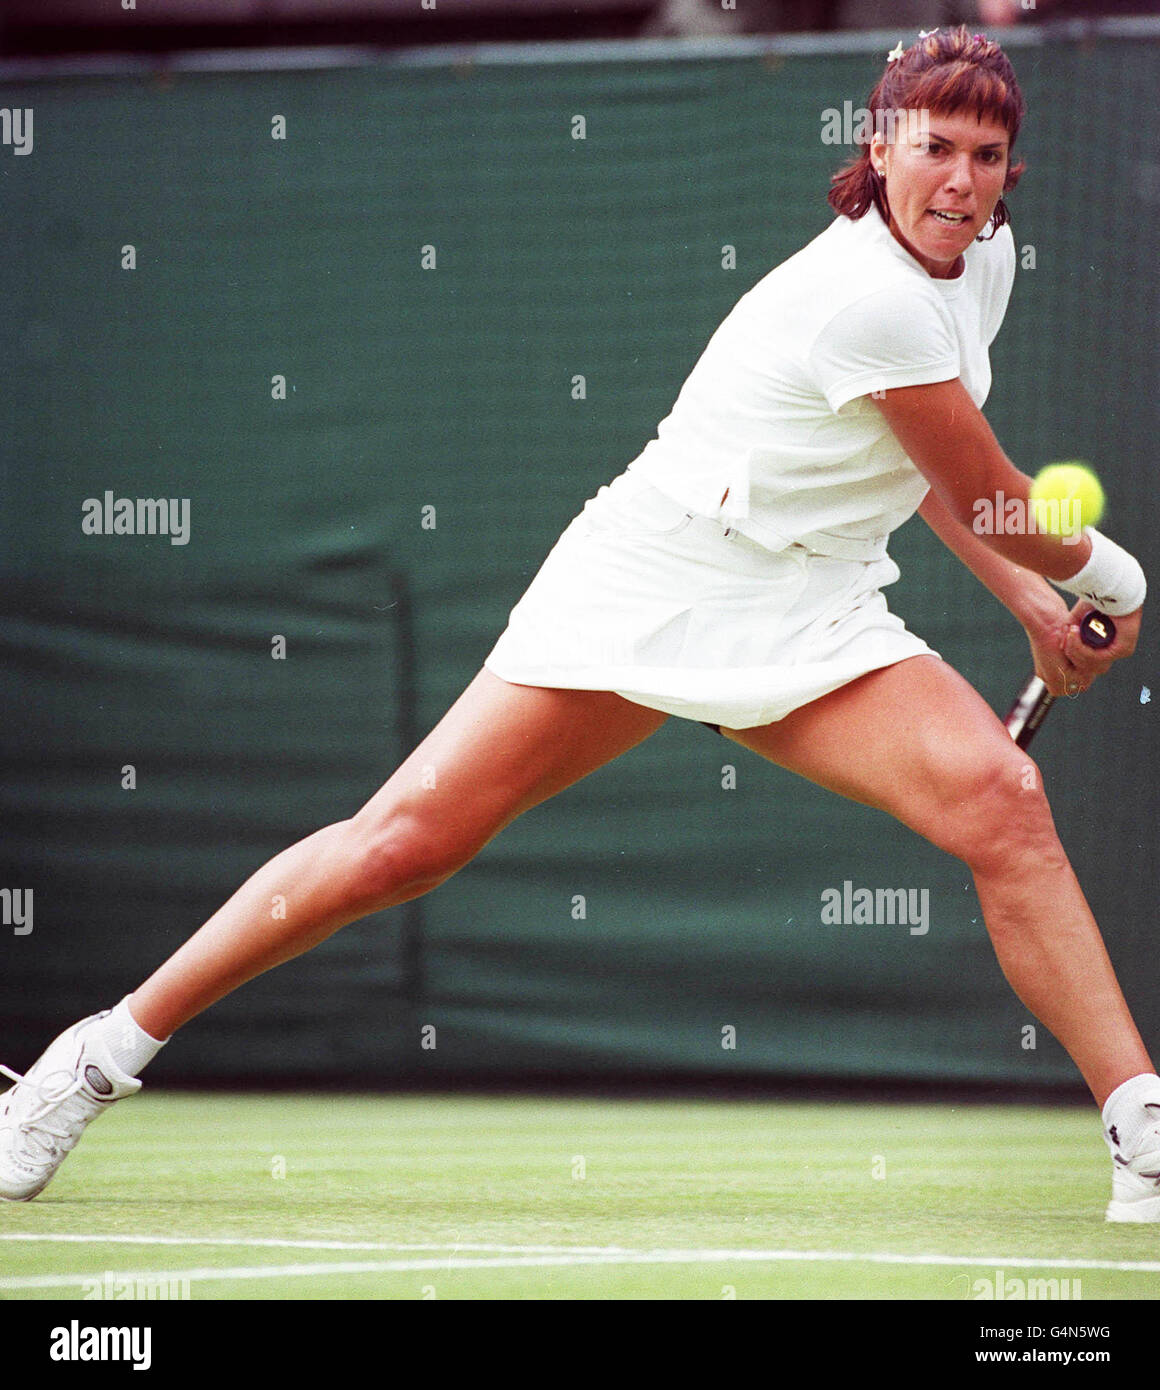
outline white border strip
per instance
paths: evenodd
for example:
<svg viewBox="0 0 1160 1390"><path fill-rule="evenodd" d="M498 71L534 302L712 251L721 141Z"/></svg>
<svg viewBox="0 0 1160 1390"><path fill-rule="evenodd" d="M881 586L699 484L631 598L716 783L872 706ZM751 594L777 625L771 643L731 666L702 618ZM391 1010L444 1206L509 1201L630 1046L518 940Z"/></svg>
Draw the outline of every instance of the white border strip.
<svg viewBox="0 0 1160 1390"><path fill-rule="evenodd" d="M844 56L881 52L883 61L901 37L908 43L917 40L919 30L900 26L888 29L853 31L742 35L699 38L647 38L612 40L574 40L484 44L440 45L399 50L378 59L387 66L436 66L467 63L492 65L705 60L771 56ZM997 37L1004 49L1039 46L1060 40L1077 41L1098 37L1117 38L1160 38L1160 18L1142 17L1061 20L1002 30Z"/></svg>
<svg viewBox="0 0 1160 1390"><path fill-rule="evenodd" d="M1160 1273L1160 1262L1001 1256L986 1257L882 1252L766 1250L661 1249L633 1251L616 1247L534 1247L470 1245L392 1245L384 1243L256 1240L161 1237L42 1236L4 1236L0 1239L234 1247L365 1249L408 1251L447 1249L451 1254L390 1260L186 1268L169 1270L68 1273L0 1278L0 1291L12 1291L82 1286L109 1272L116 1278L159 1282L183 1279L210 1282L346 1275L350 1276L458 1270L601 1266L790 1263L834 1263L957 1268L1096 1270L1116 1272ZM482 1252L470 1257L459 1253L466 1250Z"/></svg>
<svg viewBox="0 0 1160 1390"><path fill-rule="evenodd" d="M152 74L160 72L231 72L304 71L343 68L429 68L475 66L495 67L537 65L720 60L773 56L846 56L880 52L883 57L900 38L918 34L901 28L823 33L724 36L715 38L657 38L444 44L384 50L368 46L307 47L191 50L153 55L90 56L46 59L11 59L0 63L0 82ZM1160 39L1160 17L1132 17L1049 21L1002 31L998 36L1005 50L1095 39Z"/></svg>

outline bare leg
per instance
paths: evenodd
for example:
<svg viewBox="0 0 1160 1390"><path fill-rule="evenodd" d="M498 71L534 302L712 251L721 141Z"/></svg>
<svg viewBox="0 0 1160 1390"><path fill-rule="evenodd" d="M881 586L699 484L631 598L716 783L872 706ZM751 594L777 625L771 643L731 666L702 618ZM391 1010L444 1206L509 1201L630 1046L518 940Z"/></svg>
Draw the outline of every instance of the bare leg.
<svg viewBox="0 0 1160 1390"><path fill-rule="evenodd" d="M935 657L917 657L870 674L768 726L725 733L774 762L857 801L887 811L937 845L962 859L972 870L985 921L1004 974L1022 1002L1066 1047L1101 1107L1114 1088L1132 1076L1154 1070L1123 997L1095 921L1057 835L1036 765L1016 746L985 702L959 674Z"/></svg>
<svg viewBox="0 0 1160 1390"><path fill-rule="evenodd" d="M247 980L312 948L341 927L365 915L421 895L453 875L511 820L650 736L668 717L606 692L549 689L512 685L483 669L435 729L353 819L324 828L281 853L254 874L223 907L129 998L131 1013L145 1031L160 1040ZM284 899L284 917L273 916L274 899Z"/></svg>

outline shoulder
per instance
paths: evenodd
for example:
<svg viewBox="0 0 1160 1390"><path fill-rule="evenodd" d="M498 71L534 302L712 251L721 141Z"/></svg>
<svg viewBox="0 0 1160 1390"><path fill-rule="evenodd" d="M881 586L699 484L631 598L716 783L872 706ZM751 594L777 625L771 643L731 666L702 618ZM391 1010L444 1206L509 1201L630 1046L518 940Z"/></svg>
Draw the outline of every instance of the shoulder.
<svg viewBox="0 0 1160 1390"><path fill-rule="evenodd" d="M834 325L855 322L886 326L946 319L940 298L925 273L894 250L881 219L873 210L860 220L839 216L822 233L759 281L742 301L748 310L788 317L807 344Z"/></svg>
<svg viewBox="0 0 1160 1390"><path fill-rule="evenodd" d="M849 361L866 360L899 364L952 358L956 352L956 334L952 315L938 295L916 278L905 277L885 286L867 287L834 306L819 325L809 350L812 361L834 358Z"/></svg>
<svg viewBox="0 0 1160 1390"><path fill-rule="evenodd" d="M774 269L755 288L782 282L796 287L799 294L814 294L819 288L841 293L857 293L866 287L904 281L912 272L892 247L890 234L874 209L857 221L841 214L799 251Z"/></svg>

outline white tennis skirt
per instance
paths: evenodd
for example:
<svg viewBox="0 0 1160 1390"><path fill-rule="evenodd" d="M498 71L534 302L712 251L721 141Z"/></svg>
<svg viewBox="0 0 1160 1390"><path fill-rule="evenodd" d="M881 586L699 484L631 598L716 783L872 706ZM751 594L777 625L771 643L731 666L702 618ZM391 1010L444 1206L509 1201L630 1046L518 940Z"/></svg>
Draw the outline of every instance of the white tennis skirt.
<svg viewBox="0 0 1160 1390"><path fill-rule="evenodd" d="M900 571L888 555L870 562L832 558L795 545L775 553L704 515L693 514L630 471L600 489L563 533L511 615L484 666L508 682L535 686L609 690L639 704L677 716L737 729L771 723L866 673L917 655L938 655L889 611L881 589L898 579Z"/></svg>

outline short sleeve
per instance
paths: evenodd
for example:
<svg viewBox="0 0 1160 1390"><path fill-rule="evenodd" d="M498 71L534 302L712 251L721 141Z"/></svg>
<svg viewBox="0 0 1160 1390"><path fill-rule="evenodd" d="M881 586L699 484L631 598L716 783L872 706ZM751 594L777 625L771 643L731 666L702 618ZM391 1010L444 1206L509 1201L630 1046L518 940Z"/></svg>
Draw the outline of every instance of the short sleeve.
<svg viewBox="0 0 1160 1390"><path fill-rule="evenodd" d="M948 312L939 304L902 284L872 292L841 309L821 330L810 349L809 364L819 389L835 412L852 399L879 390L952 380L960 375L961 365L957 338Z"/></svg>

